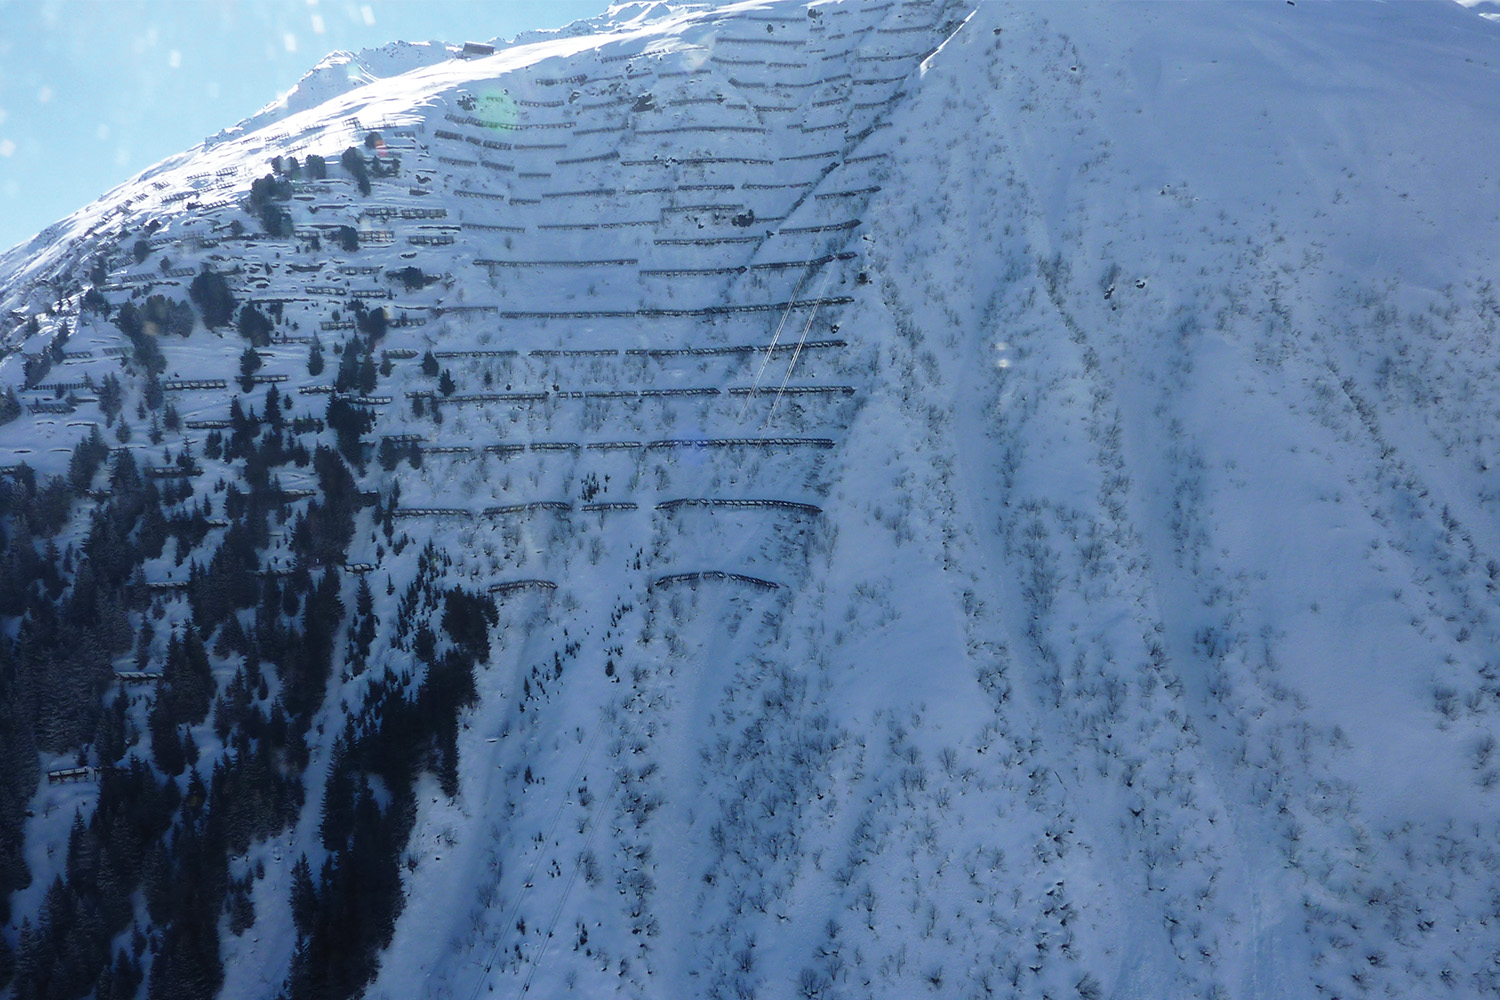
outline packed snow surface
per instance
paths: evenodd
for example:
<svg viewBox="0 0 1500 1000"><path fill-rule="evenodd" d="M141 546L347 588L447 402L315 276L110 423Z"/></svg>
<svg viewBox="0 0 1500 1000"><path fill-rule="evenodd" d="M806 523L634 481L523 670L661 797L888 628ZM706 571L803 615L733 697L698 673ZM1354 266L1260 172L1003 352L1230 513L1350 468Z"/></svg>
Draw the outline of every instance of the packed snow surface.
<svg viewBox="0 0 1500 1000"><path fill-rule="evenodd" d="M327 408L300 338L343 339L348 299L389 306L385 350L411 350L380 383L373 436L417 435L422 462L365 469L363 489L399 493L409 548L385 550L366 516L350 557L376 564L377 614L387 623L428 539L452 559L452 580L496 593L495 652L461 733L461 794L429 789L407 855L406 906L369 997L1154 997L1477 996L1500 991L1500 759L1493 748L1500 683L1500 384L1500 25L1453 3L751 2L705 7L626 4L595 23L464 60L436 47L391 49L388 76L333 58L275 113L160 165L0 259L7 385L23 389L21 353L45 349L65 312L75 325L57 383L118 371L119 331L77 310L92 260L108 252L107 296L176 295L203 264L231 271L237 296L285 309L265 365L302 416ZM257 853L256 927L225 942L227 998L270 996L292 959L287 870L315 842L323 744L316 746L304 822ZM296 186L293 236L271 240L239 206L273 156L327 156L329 178ZM34 411L0 429L0 460L59 472L95 407L80 401L73 416ZM243 342L204 328L162 343L171 379L235 379ZM27 848L43 872L87 786L42 787ZM363 197L336 160L373 131L400 169ZM378 637L374 670L332 685L320 719L330 741L374 674L401 666ZM413 409L436 391L415 358L431 348L457 384L438 421ZM183 418L223 418L230 389L175 391ZM385 279L408 265L438 279L417 290ZM129 251L152 219L154 254L139 265ZM333 249L339 225L359 231L359 250ZM48 880L39 877L16 910L36 909ZM28 340L23 320L62 302ZM234 470L204 459L205 487Z"/></svg>

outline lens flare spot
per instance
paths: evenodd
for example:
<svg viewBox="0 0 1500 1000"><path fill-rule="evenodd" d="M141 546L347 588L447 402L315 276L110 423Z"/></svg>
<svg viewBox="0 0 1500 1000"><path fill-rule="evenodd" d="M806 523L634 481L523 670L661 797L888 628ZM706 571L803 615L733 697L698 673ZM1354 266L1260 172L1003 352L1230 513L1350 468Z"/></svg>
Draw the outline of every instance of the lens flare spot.
<svg viewBox="0 0 1500 1000"><path fill-rule="evenodd" d="M287 32L283 36L283 44L286 52L294 54L297 50L297 38L295 34Z"/></svg>
<svg viewBox="0 0 1500 1000"><path fill-rule="evenodd" d="M375 23L375 15L371 6L367 5L363 5L360 9L360 13L364 24L367 26L373 26Z"/></svg>
<svg viewBox="0 0 1500 1000"><path fill-rule="evenodd" d="M37 99L39 103L44 104L50 103L54 95L53 89L49 86L42 86L37 93Z"/></svg>
<svg viewBox="0 0 1500 1000"><path fill-rule="evenodd" d="M519 117L519 109L515 100L506 92L502 90L487 92L481 96L476 109L478 118L492 127L501 128L510 128L517 124Z"/></svg>
<svg viewBox="0 0 1500 1000"><path fill-rule="evenodd" d="M169 67L175 69L181 67L181 54L179 50L173 49L168 53L168 63Z"/></svg>
<svg viewBox="0 0 1500 1000"><path fill-rule="evenodd" d="M0 140L0 157L9 158L15 153L17 147L15 143L9 139Z"/></svg>
<svg viewBox="0 0 1500 1000"><path fill-rule="evenodd" d="M96 129L96 137L101 141L109 139L110 129L107 124L99 124Z"/></svg>
<svg viewBox="0 0 1500 1000"><path fill-rule="evenodd" d="M314 33L320 35L325 32L325 24L324 19L321 14L313 14L310 19L311 29Z"/></svg>

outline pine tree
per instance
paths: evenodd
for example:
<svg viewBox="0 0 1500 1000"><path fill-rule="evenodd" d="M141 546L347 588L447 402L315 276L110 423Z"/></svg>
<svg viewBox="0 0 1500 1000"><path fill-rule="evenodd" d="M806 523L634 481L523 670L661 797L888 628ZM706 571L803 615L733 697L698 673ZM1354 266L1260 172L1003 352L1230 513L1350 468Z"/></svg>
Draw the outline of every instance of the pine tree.
<svg viewBox="0 0 1500 1000"><path fill-rule="evenodd" d="M313 881L309 864L305 854L299 857L292 872L291 905L294 922L299 934L304 936L310 932L317 909L317 893Z"/></svg>
<svg viewBox="0 0 1500 1000"><path fill-rule="evenodd" d="M233 316L236 302L225 277L205 265L202 271L194 278L189 287L189 294L207 326L214 328L228 324Z"/></svg>

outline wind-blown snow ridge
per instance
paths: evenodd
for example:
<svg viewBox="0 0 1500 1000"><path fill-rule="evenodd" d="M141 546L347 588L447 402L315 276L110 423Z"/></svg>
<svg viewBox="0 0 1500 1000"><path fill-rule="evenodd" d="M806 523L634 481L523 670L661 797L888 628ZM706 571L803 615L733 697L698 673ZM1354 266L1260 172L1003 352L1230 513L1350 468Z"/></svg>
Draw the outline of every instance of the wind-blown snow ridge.
<svg viewBox="0 0 1500 1000"><path fill-rule="evenodd" d="M324 417L332 399L375 415L360 487L381 501L360 516L347 560L372 582L380 628L364 671L336 677L319 714L305 809L297 828L253 848L255 932L223 936L227 998L267 995L293 965L289 862L317 846L318 804L334 741L374 685L410 667L393 633L424 546L437 543L447 579L495 598L494 650L459 733L459 795L425 777L402 875L405 905L368 996L1221 997L1486 995L1497 991L1493 898L1500 889L1500 769L1493 739L1500 688L1497 347L1500 343L1500 27L1456 5L753 2L711 6L622 5L594 26L372 81L172 160L0 260L7 357L0 373L29 411L0 430L0 460L57 472L97 407L84 385L118 369L123 336L82 299L182 298L200 266L230 274L235 295L276 318L260 377L274 379L290 419ZM200 446L235 394L260 408L267 385L234 392L244 343L200 326L188 339L160 338L181 429L164 446L194 445L201 493L242 473ZM354 337L353 302L384 309L386 370L358 391L306 373L310 346ZM326 156L330 176L293 180L286 236L266 236L244 200L273 157ZM27 856L46 869L86 786L41 788ZM337 160L353 144L375 172L368 196ZM184 571L168 552L146 569L165 595ZM48 375L25 381L66 322L72 331ZM280 487L311 491L315 476L287 466ZM39 877L15 911L36 913L49 879ZM268 571L289 558L285 538L261 552ZM129 444L155 464L164 444Z"/></svg>

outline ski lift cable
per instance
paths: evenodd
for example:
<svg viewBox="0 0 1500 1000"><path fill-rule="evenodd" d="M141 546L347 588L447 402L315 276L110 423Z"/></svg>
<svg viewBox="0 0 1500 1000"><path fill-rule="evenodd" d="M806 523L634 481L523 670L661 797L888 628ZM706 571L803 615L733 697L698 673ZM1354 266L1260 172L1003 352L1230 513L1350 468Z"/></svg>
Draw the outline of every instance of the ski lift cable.
<svg viewBox="0 0 1500 1000"><path fill-rule="evenodd" d="M600 802L593 815L585 841L557 903L544 935L538 945L527 975L517 996L522 997L529 992L533 981L541 965L566 903L586 858L589 854L594 836L602 822L604 809L613 799L618 789L618 780L611 787L609 794Z"/></svg>
<svg viewBox="0 0 1500 1000"><path fill-rule="evenodd" d="M807 338L809 332L821 307L820 304L834 270L830 267L825 274L812 310L801 334L772 406L768 413L763 427L768 426L778 407Z"/></svg>
<svg viewBox="0 0 1500 1000"><path fill-rule="evenodd" d="M816 261L809 259L789 298L787 306L783 311L772 339L765 351L765 355L752 383L751 392L747 395L739 417L736 423L742 424L763 377L765 371L774 355L787 319L792 311L792 306L804 289L813 272Z"/></svg>

